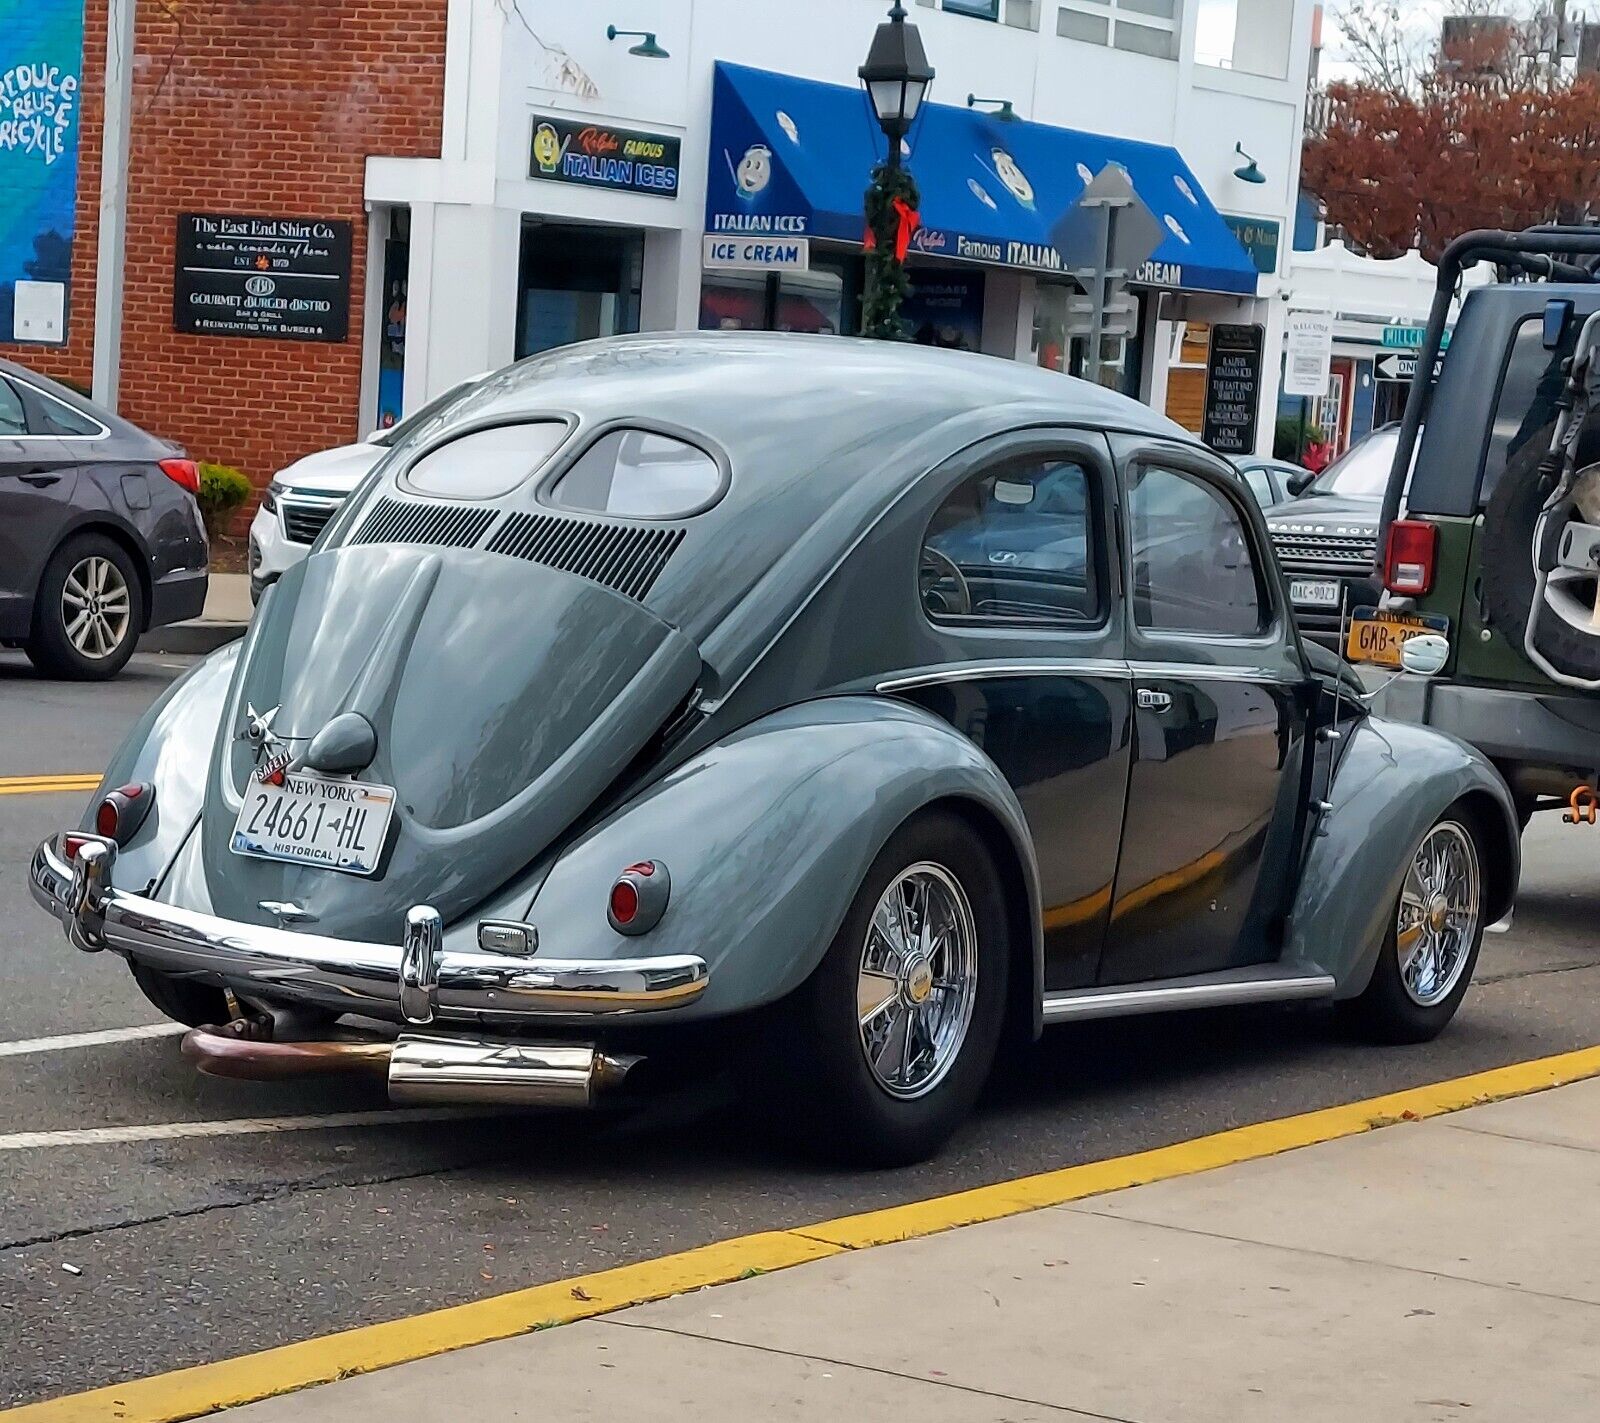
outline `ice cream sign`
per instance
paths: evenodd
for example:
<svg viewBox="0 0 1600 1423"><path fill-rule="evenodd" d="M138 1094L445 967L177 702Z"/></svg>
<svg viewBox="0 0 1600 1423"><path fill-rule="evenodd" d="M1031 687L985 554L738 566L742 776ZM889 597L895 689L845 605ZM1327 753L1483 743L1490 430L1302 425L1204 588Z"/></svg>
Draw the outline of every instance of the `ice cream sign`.
<svg viewBox="0 0 1600 1423"><path fill-rule="evenodd" d="M616 128L611 126L535 116L531 142L529 172L530 178L672 198L678 194L681 142L677 136Z"/></svg>

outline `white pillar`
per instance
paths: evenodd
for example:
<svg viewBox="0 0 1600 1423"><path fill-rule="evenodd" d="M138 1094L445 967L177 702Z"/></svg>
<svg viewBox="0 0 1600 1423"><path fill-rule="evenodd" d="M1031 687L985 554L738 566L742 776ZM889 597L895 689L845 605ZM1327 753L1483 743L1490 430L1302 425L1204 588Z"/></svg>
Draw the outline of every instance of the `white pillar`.
<svg viewBox="0 0 1600 1423"><path fill-rule="evenodd" d="M700 232L671 229L649 229L645 232L640 313L640 329L646 331L692 330L698 328L701 273Z"/></svg>
<svg viewBox="0 0 1600 1423"><path fill-rule="evenodd" d="M127 189L135 33L135 0L109 0L108 11L97 257L94 337L92 352L91 391L94 399L108 410L117 411L119 398L127 210Z"/></svg>
<svg viewBox="0 0 1600 1423"><path fill-rule="evenodd" d="M1264 331L1260 400L1255 447L1256 454L1270 456L1273 452L1279 393L1281 387L1283 355L1285 349L1288 302L1275 293L1256 302L1257 313L1253 319L1263 323Z"/></svg>

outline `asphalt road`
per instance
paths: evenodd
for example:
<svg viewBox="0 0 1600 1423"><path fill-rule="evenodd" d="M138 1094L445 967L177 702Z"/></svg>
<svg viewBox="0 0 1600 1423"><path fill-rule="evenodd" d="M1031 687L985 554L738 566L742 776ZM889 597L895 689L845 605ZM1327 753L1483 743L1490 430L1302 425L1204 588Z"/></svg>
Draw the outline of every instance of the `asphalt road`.
<svg viewBox="0 0 1600 1423"><path fill-rule="evenodd" d="M1452 1030L1427 1048L1376 1049L1348 1041L1325 1011L1247 1011L1055 1029L936 1162L899 1173L851 1174L822 1170L785 1150L780 1134L757 1131L714 1090L665 1104L652 1120L614 1123L520 1116L386 1124L381 1090L345 1083L260 1086L197 1077L183 1065L171 1036L17 1052L25 1040L159 1023L117 958L76 954L27 898L24 867L36 841L79 815L82 795L0 794L0 1340L0 1406L232 1355L767 1228L789 1226L1121 1153L1600 1042L1599 829L1570 829L1546 816L1529 831L1524 889L1511 932L1488 936L1476 986ZM109 687L37 682L18 655L0 652L0 777L99 770L128 724L184 663L175 657L140 657ZM247 1133L250 1123L335 1113L366 1113L352 1125Z"/></svg>

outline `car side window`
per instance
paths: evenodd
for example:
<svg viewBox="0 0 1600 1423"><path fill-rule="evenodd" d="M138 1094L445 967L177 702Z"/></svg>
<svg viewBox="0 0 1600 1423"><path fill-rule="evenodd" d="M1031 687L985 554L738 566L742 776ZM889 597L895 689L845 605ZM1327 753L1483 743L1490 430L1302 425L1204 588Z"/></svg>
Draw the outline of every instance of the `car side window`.
<svg viewBox="0 0 1600 1423"><path fill-rule="evenodd" d="M27 430L26 416L19 394L7 380L0 378L0 437L25 434Z"/></svg>
<svg viewBox="0 0 1600 1423"><path fill-rule="evenodd" d="M1257 466L1248 468L1243 471L1243 477L1246 484L1258 505L1264 508L1276 502L1270 477L1266 469Z"/></svg>
<svg viewBox="0 0 1600 1423"><path fill-rule="evenodd" d="M1145 630L1250 636L1263 630L1266 604L1247 532L1237 511L1221 493L1194 475L1158 466L1141 466L1133 472L1129 495L1133 561L1133 608L1136 625Z"/></svg>
<svg viewBox="0 0 1600 1423"><path fill-rule="evenodd" d="M94 436L103 433L99 423L45 392L35 390L35 396L41 422L39 433L64 436Z"/></svg>
<svg viewBox="0 0 1600 1423"><path fill-rule="evenodd" d="M1098 623L1104 615L1100 559L1095 537L1093 472L1078 460L1057 455L1032 455L986 468L957 487L935 513L925 536L918 567L919 591L925 612L935 620L1082 626Z"/></svg>

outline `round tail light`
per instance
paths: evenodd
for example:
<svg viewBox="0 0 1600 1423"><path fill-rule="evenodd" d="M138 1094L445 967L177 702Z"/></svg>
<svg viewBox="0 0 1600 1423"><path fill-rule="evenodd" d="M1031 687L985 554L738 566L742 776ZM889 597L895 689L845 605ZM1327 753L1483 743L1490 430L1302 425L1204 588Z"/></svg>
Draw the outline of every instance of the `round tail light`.
<svg viewBox="0 0 1600 1423"><path fill-rule="evenodd" d="M95 832L103 837L112 840L120 847L126 846L144 822L153 806L154 788L148 783L129 783L109 792L101 801L95 812Z"/></svg>
<svg viewBox="0 0 1600 1423"><path fill-rule="evenodd" d="M643 934L656 926L665 912L670 894L670 876L663 861L652 860L633 864L624 869L612 886L608 897L607 918L612 928L621 933L631 935Z"/></svg>

